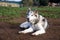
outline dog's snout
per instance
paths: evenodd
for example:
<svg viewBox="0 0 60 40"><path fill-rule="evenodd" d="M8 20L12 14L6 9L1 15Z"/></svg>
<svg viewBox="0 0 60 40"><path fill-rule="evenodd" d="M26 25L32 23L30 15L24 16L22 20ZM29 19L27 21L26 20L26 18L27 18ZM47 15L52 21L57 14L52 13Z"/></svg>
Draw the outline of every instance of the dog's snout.
<svg viewBox="0 0 60 40"><path fill-rule="evenodd" d="M29 20L29 18L26 19Z"/></svg>

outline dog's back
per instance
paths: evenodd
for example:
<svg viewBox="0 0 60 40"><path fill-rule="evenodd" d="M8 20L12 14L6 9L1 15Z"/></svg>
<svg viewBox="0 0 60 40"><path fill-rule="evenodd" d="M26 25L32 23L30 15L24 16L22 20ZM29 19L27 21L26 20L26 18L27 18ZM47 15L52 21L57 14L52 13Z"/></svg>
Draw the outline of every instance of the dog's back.
<svg viewBox="0 0 60 40"><path fill-rule="evenodd" d="M40 19L39 17L41 24L42 22L42 24L45 30L47 27L48 23L46 18L41 15L40 14Z"/></svg>

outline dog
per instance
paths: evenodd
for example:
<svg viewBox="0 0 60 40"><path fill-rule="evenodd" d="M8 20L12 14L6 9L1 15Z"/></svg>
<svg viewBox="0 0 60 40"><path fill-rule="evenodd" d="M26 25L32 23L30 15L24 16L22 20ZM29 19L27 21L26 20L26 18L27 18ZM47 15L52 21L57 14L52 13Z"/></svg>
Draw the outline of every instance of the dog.
<svg viewBox="0 0 60 40"><path fill-rule="evenodd" d="M32 11L30 7L27 12L27 21L21 24L20 27L23 28L28 28L22 31L17 32L20 33L24 33L24 34L28 33L33 32L32 35L38 35L46 33L46 29L48 25L47 19L41 15L39 15L37 10ZM34 33L34 31L35 31L35 32Z"/></svg>

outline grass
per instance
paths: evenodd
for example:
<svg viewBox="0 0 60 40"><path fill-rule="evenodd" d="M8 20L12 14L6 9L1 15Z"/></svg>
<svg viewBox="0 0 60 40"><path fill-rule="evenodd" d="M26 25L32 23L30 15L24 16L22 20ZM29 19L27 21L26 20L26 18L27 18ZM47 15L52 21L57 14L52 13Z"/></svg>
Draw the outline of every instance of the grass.
<svg viewBox="0 0 60 40"><path fill-rule="evenodd" d="M27 7L17 8L19 7L0 7L0 20L9 20L14 18L18 18L22 16L22 15L25 16L26 15ZM40 7L38 8L36 7L31 8L34 9L32 10L36 9L40 12L38 13L46 17L51 18L60 18L60 7Z"/></svg>

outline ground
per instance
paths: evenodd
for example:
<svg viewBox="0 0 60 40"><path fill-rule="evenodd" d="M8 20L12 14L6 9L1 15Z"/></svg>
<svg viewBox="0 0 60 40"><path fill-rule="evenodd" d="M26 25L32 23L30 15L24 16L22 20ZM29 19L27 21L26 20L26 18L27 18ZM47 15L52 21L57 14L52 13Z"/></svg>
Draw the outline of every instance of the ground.
<svg viewBox="0 0 60 40"><path fill-rule="evenodd" d="M19 26L20 24L19 23L17 24L13 24L6 22L0 22L0 40L60 40L60 19L56 19L48 18L49 25L47 29L45 34L40 35L36 36L32 36L31 33L27 34L18 34L19 29L20 30ZM19 21L19 19L15 20L14 21L18 22L16 21L20 22L21 23L26 20L23 19L25 18L21 19L21 17Z"/></svg>

